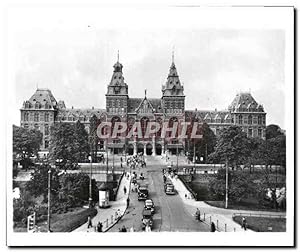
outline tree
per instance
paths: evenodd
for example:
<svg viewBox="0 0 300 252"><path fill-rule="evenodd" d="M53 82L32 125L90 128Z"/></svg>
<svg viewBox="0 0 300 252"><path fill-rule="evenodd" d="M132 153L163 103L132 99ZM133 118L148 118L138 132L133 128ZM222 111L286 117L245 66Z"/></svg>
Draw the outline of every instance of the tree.
<svg viewBox="0 0 300 252"><path fill-rule="evenodd" d="M39 131L31 129L27 129L13 125L13 151L15 155L21 157L21 162L23 166L26 170L30 162L30 157L37 156L38 156L38 152L42 143L42 133Z"/></svg>
<svg viewBox="0 0 300 252"><path fill-rule="evenodd" d="M278 125L271 124L266 127L266 138L267 140L272 138L276 138L275 137L284 135L284 134L281 129Z"/></svg>
<svg viewBox="0 0 300 252"><path fill-rule="evenodd" d="M207 164L208 155L212 153L214 149L216 142L216 137L213 131L212 131L207 123L203 123L198 129L197 131L197 135L202 135L202 138L198 139L193 139L189 140L188 145L189 158L192 159L195 151L195 156L199 158L202 157L204 158L204 162L206 162ZM195 144L195 149L194 147Z"/></svg>
<svg viewBox="0 0 300 252"><path fill-rule="evenodd" d="M243 132L241 128L237 126L229 126L228 128L224 128L217 139L217 144L216 142L215 150L209 157L209 159L215 162L224 162L228 161L228 164L233 167L237 167L239 165L244 164L247 160L250 153L249 140L245 132Z"/></svg>
<svg viewBox="0 0 300 252"><path fill-rule="evenodd" d="M64 174L60 176L59 202L61 203L63 202L67 207L71 207L80 206L85 202L88 201L89 195L89 183L90 179L88 175L83 173L77 173L73 174ZM96 182L93 178L92 183L92 199L97 202L98 196L98 189L96 183Z"/></svg>
<svg viewBox="0 0 300 252"><path fill-rule="evenodd" d="M77 151L78 156L77 159L81 161L87 159L85 158L89 155L90 149L90 148L88 140L88 134L84 127L84 125L78 120L75 125L74 138L74 144L76 144L76 148L78 149L78 153Z"/></svg>
<svg viewBox="0 0 300 252"><path fill-rule="evenodd" d="M36 197L43 195L44 201L47 202L48 186L48 171L51 170L51 193L54 197L58 194L58 190L60 186L59 183L58 170L53 168L51 168L51 166L47 164L43 164L38 167L37 166L35 170L31 175L31 179L26 184L26 190Z"/></svg>
<svg viewBox="0 0 300 252"><path fill-rule="evenodd" d="M96 160L97 158L97 151L98 143L99 139L97 133L97 128L99 124L99 121L95 114L91 117L90 124L90 130L89 139L91 150L92 160Z"/></svg>
<svg viewBox="0 0 300 252"><path fill-rule="evenodd" d="M85 130L83 125L79 122L75 124L65 123L58 123L51 127L51 132L50 147L49 156L52 161L60 160L60 164L65 170L69 169L73 169L77 168L79 162L86 158L87 154L89 153L89 149L87 133Z"/></svg>
<svg viewBox="0 0 300 252"><path fill-rule="evenodd" d="M229 187L228 192L229 199L234 202L238 202L252 194L256 192L256 186L255 184L249 176L249 175L243 172L237 172L229 171L228 178ZM209 184L209 189L217 198L218 199L224 199L226 190L225 179L226 174L225 169L220 169L217 174L214 175Z"/></svg>

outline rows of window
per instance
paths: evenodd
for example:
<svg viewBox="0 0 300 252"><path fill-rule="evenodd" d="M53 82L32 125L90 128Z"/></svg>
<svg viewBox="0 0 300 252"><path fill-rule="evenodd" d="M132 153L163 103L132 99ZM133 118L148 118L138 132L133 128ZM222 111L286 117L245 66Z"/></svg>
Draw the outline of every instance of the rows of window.
<svg viewBox="0 0 300 252"><path fill-rule="evenodd" d="M24 121L32 121L32 118L34 122L45 121L45 122L49 122L50 118L50 117L49 113L40 113L36 112L32 114L33 113L28 112L24 112ZM32 117L33 115L33 119Z"/></svg>
<svg viewBox="0 0 300 252"><path fill-rule="evenodd" d="M251 124L257 125L255 124L261 125L265 125L265 117L260 115L256 117L256 116L249 115L247 116L239 115L238 118L238 124L240 125L244 124L253 125Z"/></svg>

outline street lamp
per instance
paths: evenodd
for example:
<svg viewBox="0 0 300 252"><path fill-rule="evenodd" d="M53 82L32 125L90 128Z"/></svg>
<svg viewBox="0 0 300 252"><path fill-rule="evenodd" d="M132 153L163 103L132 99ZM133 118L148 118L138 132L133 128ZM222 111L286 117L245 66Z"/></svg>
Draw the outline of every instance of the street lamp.
<svg viewBox="0 0 300 252"><path fill-rule="evenodd" d="M226 189L225 194L225 207L227 210L228 206L228 160L226 157L226 168L225 166L226 172L226 176L225 181L226 179L225 191Z"/></svg>
<svg viewBox="0 0 300 252"><path fill-rule="evenodd" d="M51 169L49 169L48 172L48 232L51 232L50 225L50 204L51 190L50 186L51 188Z"/></svg>
<svg viewBox="0 0 300 252"><path fill-rule="evenodd" d="M90 154L88 158L90 162L90 173L89 188L89 208L93 207L92 206L92 157Z"/></svg>

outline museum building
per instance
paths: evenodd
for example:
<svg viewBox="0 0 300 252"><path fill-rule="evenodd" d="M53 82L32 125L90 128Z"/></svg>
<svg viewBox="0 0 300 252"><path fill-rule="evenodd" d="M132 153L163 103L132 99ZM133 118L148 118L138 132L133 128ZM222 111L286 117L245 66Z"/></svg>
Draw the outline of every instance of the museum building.
<svg viewBox="0 0 300 252"><path fill-rule="evenodd" d="M38 88L29 100L24 101L21 111L21 127L28 128L33 128L39 130L43 133L43 142L41 147L41 151L47 152L49 148L50 138L50 127L54 124L63 122L74 123L79 120L83 124L88 133L90 132L90 121L95 117L98 123L105 122L111 122L113 126L117 122L125 122L128 126L128 131L135 122L140 122L142 132L143 136L149 122L168 123L171 128L175 122L180 125L184 122L192 122L207 123L215 134L218 135L220 130L231 125L239 125L249 137L257 137L265 139L266 121L266 114L262 105L257 103L249 92L244 92L238 93L229 106L227 110L218 111L214 110L209 111L205 110L185 110L185 101L184 88L180 80L173 58L169 71L165 85L162 86L161 98L148 98L145 90L145 97L141 98L130 98L128 94L128 86L125 82L123 74L123 65L118 61L114 64L112 77L107 87L106 100L106 109L98 109L93 107L89 109L66 108L64 101L57 101L50 90ZM121 134L117 138L105 140L99 138L99 151L108 150L115 153L126 153L130 155L142 152L147 155L160 155L166 153L175 154L184 152L186 143L186 139L174 138L163 138L159 132L149 136L147 139L134 136L128 139Z"/></svg>

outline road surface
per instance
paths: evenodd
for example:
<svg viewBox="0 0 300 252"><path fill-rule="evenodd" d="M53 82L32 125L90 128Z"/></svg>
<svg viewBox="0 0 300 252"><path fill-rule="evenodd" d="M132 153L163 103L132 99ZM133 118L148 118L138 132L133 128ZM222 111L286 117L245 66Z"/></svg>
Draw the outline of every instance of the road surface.
<svg viewBox="0 0 300 252"><path fill-rule="evenodd" d="M211 231L208 225L204 223L196 221L186 208L179 195L165 195L163 184L162 168L166 168L166 165L160 157L147 157L147 168L138 168L134 170L138 175L142 172L145 176L145 180L141 183L148 184L149 196L154 202L155 206L155 212L153 216L154 223L152 231L161 232L177 232L175 231L187 232L191 231L206 232ZM124 226L128 229L133 226L136 231L143 232L141 218L142 220L142 213L144 205L144 201L137 201L137 192L130 192L130 205L122 219L113 227L108 231L113 232L117 232ZM139 179L138 182L142 182Z"/></svg>

